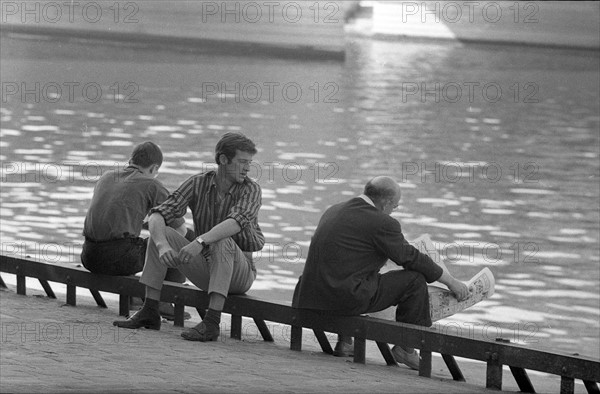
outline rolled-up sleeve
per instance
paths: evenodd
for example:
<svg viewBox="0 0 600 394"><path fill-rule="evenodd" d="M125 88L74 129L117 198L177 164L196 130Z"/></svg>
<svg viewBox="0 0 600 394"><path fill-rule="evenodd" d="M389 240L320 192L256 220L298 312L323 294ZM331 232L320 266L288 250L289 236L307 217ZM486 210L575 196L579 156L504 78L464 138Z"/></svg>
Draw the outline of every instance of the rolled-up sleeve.
<svg viewBox="0 0 600 394"><path fill-rule="evenodd" d="M227 217L235 220L243 230L249 226L253 222L257 220L258 215L261 205L261 190L258 184L251 182L246 185L239 199L236 203L230 210Z"/></svg>
<svg viewBox="0 0 600 394"><path fill-rule="evenodd" d="M177 220L181 218L185 215L189 202L192 198L194 193L195 178L193 176L182 183L176 190L171 193L163 203L155 207L150 210L151 213L158 213L162 215L167 225L172 225Z"/></svg>

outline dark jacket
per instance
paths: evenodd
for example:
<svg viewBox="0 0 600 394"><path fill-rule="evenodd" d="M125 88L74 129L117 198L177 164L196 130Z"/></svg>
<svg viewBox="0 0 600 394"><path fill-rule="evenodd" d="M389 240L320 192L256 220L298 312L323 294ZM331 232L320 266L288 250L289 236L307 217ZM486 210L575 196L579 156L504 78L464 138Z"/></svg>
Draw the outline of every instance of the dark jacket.
<svg viewBox="0 0 600 394"><path fill-rule="evenodd" d="M369 204L361 198L354 198L349 201L334 205L324 213L312 238L304 270L295 290L293 302L293 307L310 309L353 312L364 310L378 289L379 271L388 259L408 270L412 270L422 273L429 283L436 281L442 275L442 269L426 255L421 253L405 240L398 221Z"/></svg>

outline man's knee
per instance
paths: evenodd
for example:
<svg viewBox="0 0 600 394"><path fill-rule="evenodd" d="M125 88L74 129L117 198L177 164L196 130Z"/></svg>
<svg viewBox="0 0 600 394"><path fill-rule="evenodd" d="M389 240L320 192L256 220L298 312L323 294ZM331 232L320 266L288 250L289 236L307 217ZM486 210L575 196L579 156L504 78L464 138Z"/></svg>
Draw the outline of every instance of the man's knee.
<svg viewBox="0 0 600 394"><path fill-rule="evenodd" d="M236 251L237 246L231 237L228 237L211 244L210 243L209 249L211 254L217 253L223 255L223 254L232 253Z"/></svg>

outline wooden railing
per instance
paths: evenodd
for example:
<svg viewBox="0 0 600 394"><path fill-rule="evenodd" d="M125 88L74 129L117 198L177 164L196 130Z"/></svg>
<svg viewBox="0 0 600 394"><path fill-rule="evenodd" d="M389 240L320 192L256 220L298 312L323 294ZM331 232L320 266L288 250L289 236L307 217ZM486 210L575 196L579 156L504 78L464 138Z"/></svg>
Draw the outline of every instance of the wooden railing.
<svg viewBox="0 0 600 394"><path fill-rule="evenodd" d="M388 344L399 344L420 349L421 359L418 375L431 377L432 352L440 353L454 380L465 381L455 356L486 362L486 387L492 389L502 389L503 366L508 365L521 391L526 392L535 392L526 370L534 370L561 376L560 393L573 393L575 379L581 379L589 393L600 393L597 383L600 379L600 361L587 357L570 355L516 344L464 337L447 333L440 333L434 329L364 316L348 317L329 316L245 295L231 295L227 299L223 312L231 314L231 338L242 339L242 316L253 319L265 341L274 341L265 320L291 326L291 336L290 349L301 351L303 328L312 329L323 351L332 355L333 351L325 332L335 333L354 337L354 362L365 363L366 340L375 340L387 365L397 365ZM144 287L135 276L109 276L93 274L84 269L0 255L0 271L17 275L17 294L26 295L26 277L37 278L49 297L56 298L49 281L67 284L66 302L75 306L77 287L89 289L99 307L107 307L99 291L120 294L120 315L128 315L130 296L144 296ZM175 303L175 325L184 326L184 306L195 307L203 317L209 298L207 293L195 287L166 281L161 294L161 301ZM4 284L0 277L0 286Z"/></svg>

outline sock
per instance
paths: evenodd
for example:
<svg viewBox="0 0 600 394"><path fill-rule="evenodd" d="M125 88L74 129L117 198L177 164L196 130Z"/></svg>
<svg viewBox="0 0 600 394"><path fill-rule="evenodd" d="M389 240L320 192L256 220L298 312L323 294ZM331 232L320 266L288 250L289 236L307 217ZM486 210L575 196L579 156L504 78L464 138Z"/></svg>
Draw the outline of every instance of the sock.
<svg viewBox="0 0 600 394"><path fill-rule="evenodd" d="M148 309L154 311L158 311L159 307L159 301L154 299L146 298L144 302L143 308Z"/></svg>
<svg viewBox="0 0 600 394"><path fill-rule="evenodd" d="M221 317L221 311L216 310L212 309L209 308L203 320L207 326L210 326L211 328L215 328L219 329L220 325Z"/></svg>

